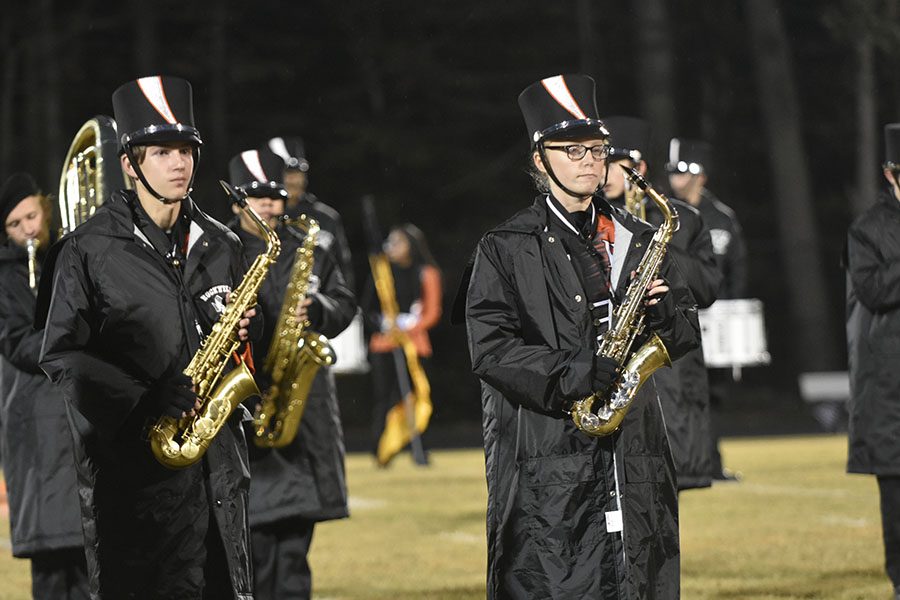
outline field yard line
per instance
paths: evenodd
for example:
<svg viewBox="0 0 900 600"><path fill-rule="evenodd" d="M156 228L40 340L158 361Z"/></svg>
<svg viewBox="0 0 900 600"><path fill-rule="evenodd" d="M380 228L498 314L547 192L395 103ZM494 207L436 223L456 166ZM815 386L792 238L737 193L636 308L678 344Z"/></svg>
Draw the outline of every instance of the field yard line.
<svg viewBox="0 0 900 600"><path fill-rule="evenodd" d="M383 507L387 504L384 500L360 497L351 495L348 499L349 508L352 510L369 510Z"/></svg>
<svg viewBox="0 0 900 600"><path fill-rule="evenodd" d="M850 490L833 488L811 487L742 483L734 488L736 490L745 491L760 494L811 497L818 497L841 498L855 496L854 492Z"/></svg>
<svg viewBox="0 0 900 600"><path fill-rule="evenodd" d="M482 544L485 540L484 536L474 534L456 530L458 531L446 531L438 533L440 538L456 542Z"/></svg>

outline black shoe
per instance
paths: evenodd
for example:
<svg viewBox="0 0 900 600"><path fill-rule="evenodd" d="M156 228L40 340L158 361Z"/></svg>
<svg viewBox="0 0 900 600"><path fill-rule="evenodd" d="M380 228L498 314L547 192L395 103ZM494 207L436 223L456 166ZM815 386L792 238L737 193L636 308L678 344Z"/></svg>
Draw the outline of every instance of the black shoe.
<svg viewBox="0 0 900 600"><path fill-rule="evenodd" d="M712 476L713 481L724 482L740 482L743 478L741 473L733 471L727 468L723 468L720 472L715 472Z"/></svg>

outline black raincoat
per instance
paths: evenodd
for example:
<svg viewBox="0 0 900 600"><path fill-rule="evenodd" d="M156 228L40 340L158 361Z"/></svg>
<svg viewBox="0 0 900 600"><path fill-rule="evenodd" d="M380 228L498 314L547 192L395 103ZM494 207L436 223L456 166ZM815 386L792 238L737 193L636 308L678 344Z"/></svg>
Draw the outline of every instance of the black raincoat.
<svg viewBox="0 0 900 600"><path fill-rule="evenodd" d="M302 418L298 435L288 446L278 449L261 449L251 446L250 522L253 527L293 517L316 521L348 517L347 492L345 473L343 434L333 375L328 367L321 367L316 374ZM347 328L356 311L355 298L346 284L332 252L316 245L308 294L320 308L313 308L315 316L312 330L331 338ZM265 324L261 341L254 345L254 358L263 392L266 386L262 370L279 316L295 260L296 251L300 245L296 230L283 227L277 229L283 246L278 261L271 268L259 296ZM238 229L246 253L253 255L262 250L263 241Z"/></svg>
<svg viewBox="0 0 900 600"><path fill-rule="evenodd" d="M234 599L252 599L247 508L249 468L241 421L247 412L239 407L215 438L202 460L182 470L169 470L153 458L145 431L161 414L143 398L154 383L182 372L199 346L200 330L207 333L224 307L225 294L239 285L244 271L239 240L187 199L181 207L190 216L190 233L182 272L151 246L132 205L138 201L133 192L115 192L91 219L52 247L42 279L36 321L47 323L40 366L64 391L74 438L89 575L94 598L199 598L207 552L224 552L222 571L227 568Z"/></svg>
<svg viewBox="0 0 900 600"><path fill-rule="evenodd" d="M596 439L577 431L564 406L590 394L595 335L582 286L560 240L547 230L548 212L544 197L483 237L477 249L467 293L466 320L473 370L482 381L483 431L486 455L488 564L488 598L594 598L671 599L679 596L679 542L675 474L660 407L652 379L640 391L618 432ZM699 329L694 301L673 264L666 260L661 274L668 280L677 306L676 315L658 333L674 360L699 344ZM636 267L652 234L651 227L613 208L617 224L613 276L618 296L627 288L627 274Z"/></svg>
<svg viewBox="0 0 900 600"><path fill-rule="evenodd" d="M850 383L848 472L874 474L880 476L900 476L900 437L896 434L900 426L900 382L896 368L900 354L900 202L890 193L882 193L876 204L855 220L849 228L847 251L847 330Z"/></svg>
<svg viewBox="0 0 900 600"><path fill-rule="evenodd" d="M0 249L0 378L0 454L3 460L3 475L7 483L12 550L14 557L29 558L47 551L83 548L83 537L76 485L76 475L70 434L62 395L41 370L38 363L43 332L34 330L35 297L28 283L27 256L24 249L10 244Z"/></svg>
<svg viewBox="0 0 900 600"><path fill-rule="evenodd" d="M711 486L710 427L709 385L702 347L698 347L674 362L672 369L661 369L654 374L664 415L676 470L679 490ZM693 295L699 308L705 308L712 304L721 285L722 275L718 268L713 250L710 233L698 211L687 203L672 198L672 203L679 215L679 226L670 243L669 250ZM648 221L657 227L662 221L661 213L655 207L648 209Z"/></svg>

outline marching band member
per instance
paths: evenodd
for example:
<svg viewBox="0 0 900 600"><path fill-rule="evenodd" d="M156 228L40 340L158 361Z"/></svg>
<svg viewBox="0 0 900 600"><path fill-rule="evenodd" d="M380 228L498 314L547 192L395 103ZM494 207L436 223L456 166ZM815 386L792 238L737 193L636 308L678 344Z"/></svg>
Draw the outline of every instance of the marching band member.
<svg viewBox="0 0 900 600"><path fill-rule="evenodd" d="M709 386L702 348L698 347L673 363L672 369L660 369L654 374L676 470L678 490L711 486L709 446L710 431ZM700 308L706 308L714 302L722 278L714 256L710 234L698 210L678 199L670 199L679 216L679 226L669 245L669 250ZM611 135L610 164L622 164L635 168L645 177L649 169L646 159L649 150L650 128L646 122L635 117L614 116L602 118ZM613 206L627 210L624 170L611 167L604 190L607 199ZM650 225L659 226L664 218L656 206L641 191L636 198Z"/></svg>
<svg viewBox="0 0 900 600"><path fill-rule="evenodd" d="M716 295L716 299L730 299L743 298L746 292L746 247L741 227L733 210L718 199L706 188L712 157L712 147L704 141L674 138L670 141L669 161L666 166L674 195L698 210L710 231L713 252L722 280ZM740 474L722 466L716 417L726 396L731 375L722 369L710 369L708 373L709 379L711 420L709 444L710 462L710 475L714 481L739 481Z"/></svg>
<svg viewBox="0 0 900 600"><path fill-rule="evenodd" d="M35 311L34 286L41 262L51 241L48 201L28 174L20 173L10 177L0 190L0 221L4 226L0 237L5 243L0 249L0 372L0 454L3 460L3 475L7 481L12 549L14 557L31 559L32 598L51 600L87 599L89 592L71 439L62 394L45 376L38 364L43 331L32 329Z"/></svg>
<svg viewBox="0 0 900 600"><path fill-rule="evenodd" d="M369 341L369 357L373 387L373 408L372 417L373 451L381 466L385 466L406 445L405 441L388 444L384 436L396 436L401 433L389 424L388 414L397 404L404 405L401 383L398 373L409 372L409 367L404 356L401 367L397 365L400 344L388 327L395 327L410 339L422 369L427 372L427 363L433 352L428 332L438 324L442 313L442 290L441 273L429 249L424 234L418 227L408 223L392 228L384 244L384 252L389 262L398 312L395 323L386 323L375 287L375 282L370 278L365 289L363 304L371 334ZM413 457L423 465L428 463L424 445L413 449ZM418 440L410 443L422 444L420 435Z"/></svg>
<svg viewBox="0 0 900 600"><path fill-rule="evenodd" d="M900 240L900 123L890 123L884 129L886 154L883 172L887 185L871 207L852 222L848 231L846 253L847 283L847 331L850 384L848 457L847 472L876 475L879 489L886 571L894 587L894 599L900 599L900 440L896 433L900 424L899 384L896 372L897 357L900 346Z"/></svg>
<svg viewBox="0 0 900 600"><path fill-rule="evenodd" d="M602 437L589 436L574 424L570 410L575 402L609 387L616 380L618 362L598 353L598 337L610 327L611 310L628 288L629 275L639 266L654 230L597 196L606 178L610 136L597 114L593 79L582 74L548 77L526 88L518 98L531 142L531 171L540 193L533 203L487 233L479 242L467 289L465 313L473 370L481 380L488 497L488 598L675 598L679 589L679 542L675 474L658 399L650 379L640 390L617 431ZM633 290L646 307L645 324L661 339L673 361L700 343L694 300L671 260L664 258L658 279L649 281L647 290Z"/></svg>
<svg viewBox="0 0 900 600"><path fill-rule="evenodd" d="M73 436L92 598L219 599L251 600L250 544L247 511L249 480L246 443L240 423L246 413L239 406L213 440L201 461L175 471L157 461L148 442L148 428L163 415L177 418L192 415L201 407L184 369L225 308L229 293L240 284L245 270L238 238L199 209L190 196L202 138L194 125L191 86L185 79L157 75L125 83L112 94L123 171L134 183L135 189L114 191L95 215L52 247L41 283L37 323L47 323L40 366L64 392ZM240 319L238 337L245 342L262 324L252 308Z"/></svg>
<svg viewBox="0 0 900 600"><path fill-rule="evenodd" d="M257 448L251 439L250 519L256 600L302 599L311 597L312 577L307 557L316 523L349 516L345 472L343 435L334 377L328 366L321 366L315 374L296 437L285 446L278 448ZM273 338L282 333L275 331L295 265L296 253L305 235L287 223L278 225L278 217L282 215L287 194L282 181L283 160L265 148L241 153L230 161L230 180L247 193L250 205L276 229L282 242L281 254L270 270L259 297L265 324L260 342L254 345L254 361L263 395L271 383L264 369ZM331 337L346 329L356 311L355 299L332 252L319 245L314 248L312 273L309 278L307 294L297 313L298 320L309 319L309 331ZM232 227L250 257L261 252L264 244L252 222L242 213Z"/></svg>
<svg viewBox="0 0 900 600"><path fill-rule="evenodd" d="M306 157L305 146L302 139L296 137L290 138L275 137L269 140L267 147L281 157L284 162L283 184L287 194L284 213L293 218L305 214L315 219L320 225L320 241L318 245L327 250L331 250L339 262L344 279L350 290L354 289L354 278L351 253L340 214L335 208L319 200L317 196L307 190L310 165Z"/></svg>

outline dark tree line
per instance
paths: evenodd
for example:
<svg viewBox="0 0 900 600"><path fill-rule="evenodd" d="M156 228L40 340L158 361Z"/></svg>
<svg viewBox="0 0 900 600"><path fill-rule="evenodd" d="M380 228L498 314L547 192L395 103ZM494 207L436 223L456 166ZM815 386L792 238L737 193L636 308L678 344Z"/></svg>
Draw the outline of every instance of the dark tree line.
<svg viewBox="0 0 900 600"><path fill-rule="evenodd" d="M209 3L121 3L36 1L0 24L0 177L22 168L33 173L47 191L56 191L63 156L78 126L95 114L111 114L111 92L123 81L160 71L185 77L194 84L196 120L205 140L195 194L202 206L220 218L229 214L215 181L226 176L228 158L275 135L302 135L308 144L311 190L342 212L356 253L357 280L365 270L358 199L375 193L384 224L411 220L428 234L445 276L447 310L465 261L482 232L528 202L533 195L526 174L527 142L516 102L518 92L537 78L561 72L585 71L597 78L600 113L644 116L655 126L650 172L661 186L667 141L672 135L707 138L717 150L709 187L736 210L744 226L751 256L751 295L765 301L774 365L755 377L792 395L798 371L840 369L843 365L843 282L839 262L847 221L867 205L880 185L881 125L900 119L897 0L693 2L686 0L589 1L522 3L380 1ZM445 414L477 415L478 390L469 373L463 330L444 325L435 332L435 388L443 391Z"/></svg>

